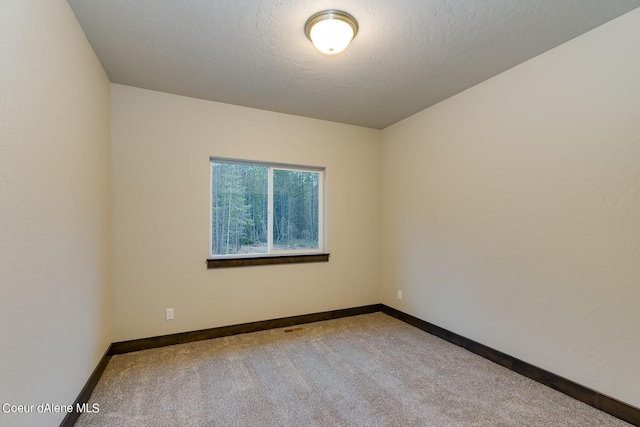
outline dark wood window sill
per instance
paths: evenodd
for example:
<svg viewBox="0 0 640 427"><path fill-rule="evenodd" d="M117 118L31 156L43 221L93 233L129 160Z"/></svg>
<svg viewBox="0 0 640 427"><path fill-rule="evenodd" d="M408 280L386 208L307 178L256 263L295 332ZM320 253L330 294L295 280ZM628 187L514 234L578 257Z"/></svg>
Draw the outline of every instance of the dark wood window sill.
<svg viewBox="0 0 640 427"><path fill-rule="evenodd" d="M288 255L275 255L255 256L239 258L223 258L207 259L207 269L251 266L262 265L287 264L300 263L329 262L329 253L322 253L320 254Z"/></svg>

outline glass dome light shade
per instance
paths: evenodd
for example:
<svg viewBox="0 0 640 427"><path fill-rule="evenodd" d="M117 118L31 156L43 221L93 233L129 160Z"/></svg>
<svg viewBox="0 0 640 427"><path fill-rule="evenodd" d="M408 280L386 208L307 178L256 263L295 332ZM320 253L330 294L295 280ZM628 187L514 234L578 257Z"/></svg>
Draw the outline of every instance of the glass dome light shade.
<svg viewBox="0 0 640 427"><path fill-rule="evenodd" d="M307 22L305 26L305 31L307 36L321 53L328 55L335 55L345 50L358 32L358 25L354 18L350 15L343 12L332 10L328 10L313 15Z"/></svg>

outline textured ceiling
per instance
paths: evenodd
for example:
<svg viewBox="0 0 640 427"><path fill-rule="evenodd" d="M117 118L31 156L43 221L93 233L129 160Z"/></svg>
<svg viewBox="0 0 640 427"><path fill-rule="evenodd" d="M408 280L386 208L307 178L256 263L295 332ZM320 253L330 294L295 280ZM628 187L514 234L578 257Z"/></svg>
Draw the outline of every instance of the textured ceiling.
<svg viewBox="0 0 640 427"><path fill-rule="evenodd" d="M640 6L639 0L319 0L68 0L111 81L116 83L215 101L381 129L451 96ZM333 57L321 56L304 36L304 23L315 12L335 7L350 13L359 21L360 30L352 44L343 54Z"/></svg>

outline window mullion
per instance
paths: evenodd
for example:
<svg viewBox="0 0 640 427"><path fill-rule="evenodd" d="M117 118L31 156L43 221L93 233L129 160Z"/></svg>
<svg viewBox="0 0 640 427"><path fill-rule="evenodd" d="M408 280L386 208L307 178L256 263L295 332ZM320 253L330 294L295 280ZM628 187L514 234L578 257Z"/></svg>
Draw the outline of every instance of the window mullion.
<svg viewBox="0 0 640 427"><path fill-rule="evenodd" d="M271 166L268 170L268 237L267 241L268 247L267 253L269 254L273 253L274 219L273 221L274 209L274 202L273 173L273 169Z"/></svg>
<svg viewBox="0 0 640 427"><path fill-rule="evenodd" d="M324 201L325 197L324 188L324 173L319 173L318 180L318 191L317 195L318 199L318 213L317 211L318 219L318 240L319 250L322 252L326 251L326 247L324 224L324 218L325 214Z"/></svg>

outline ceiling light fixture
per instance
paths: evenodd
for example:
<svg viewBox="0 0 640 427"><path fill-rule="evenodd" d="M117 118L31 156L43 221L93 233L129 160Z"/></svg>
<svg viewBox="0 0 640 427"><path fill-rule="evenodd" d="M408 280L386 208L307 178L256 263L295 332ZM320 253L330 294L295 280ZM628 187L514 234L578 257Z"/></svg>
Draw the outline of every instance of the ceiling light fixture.
<svg viewBox="0 0 640 427"><path fill-rule="evenodd" d="M336 10L325 10L315 14L308 19L305 25L305 32L307 37L321 53L328 55L335 55L345 50L356 35L358 31L358 24L354 17L345 12Z"/></svg>

